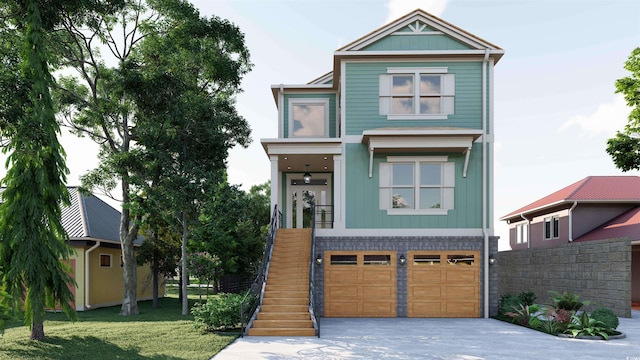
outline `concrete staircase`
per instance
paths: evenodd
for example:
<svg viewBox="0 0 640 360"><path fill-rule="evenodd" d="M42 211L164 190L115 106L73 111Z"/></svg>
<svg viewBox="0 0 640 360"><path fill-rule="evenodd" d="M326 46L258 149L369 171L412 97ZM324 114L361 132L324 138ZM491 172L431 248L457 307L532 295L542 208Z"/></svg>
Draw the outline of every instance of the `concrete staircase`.
<svg viewBox="0 0 640 360"><path fill-rule="evenodd" d="M256 319L248 331L248 336L315 336L315 331L308 308L309 298L309 275L311 235L311 229L281 229L277 230L276 238L274 242L272 256L262 305Z"/></svg>

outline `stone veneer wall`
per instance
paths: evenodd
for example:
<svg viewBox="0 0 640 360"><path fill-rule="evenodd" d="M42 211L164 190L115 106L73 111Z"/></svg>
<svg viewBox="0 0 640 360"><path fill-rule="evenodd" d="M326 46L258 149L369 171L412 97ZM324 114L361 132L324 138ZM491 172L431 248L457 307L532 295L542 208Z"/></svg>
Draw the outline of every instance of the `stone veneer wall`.
<svg viewBox="0 0 640 360"><path fill-rule="evenodd" d="M484 257L483 237L353 237L316 237L316 254L322 254L326 251L342 251L387 250L396 251L398 256L403 255L407 258L407 252L415 250L432 250L436 251L455 250L471 250L480 251L481 261ZM407 266L397 266L397 317L407 317ZM498 292L498 272L495 266L490 266L489 275L490 288L489 293L489 316L497 314ZM324 276L323 267L316 267L314 277L316 294L315 299L320 317L324 315ZM484 318L484 271L481 263L480 280L480 315ZM489 237L489 250L490 256L497 256L498 250L498 237Z"/></svg>
<svg viewBox="0 0 640 360"><path fill-rule="evenodd" d="M621 317L631 317L631 242L625 238L584 242L574 242L558 247L504 251L499 253L497 267L499 274L499 294L517 294L523 291L533 291L537 297L536 303L549 304L549 290L561 292L569 291L580 295L581 299L589 301L593 304L584 309L590 311L601 306L609 308Z"/></svg>

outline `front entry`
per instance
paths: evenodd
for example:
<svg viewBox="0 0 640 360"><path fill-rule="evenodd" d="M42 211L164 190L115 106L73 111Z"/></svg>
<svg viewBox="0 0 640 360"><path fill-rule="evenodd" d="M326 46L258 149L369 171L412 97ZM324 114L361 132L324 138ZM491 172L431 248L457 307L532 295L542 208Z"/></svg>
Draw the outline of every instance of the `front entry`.
<svg viewBox="0 0 640 360"><path fill-rule="evenodd" d="M321 207L316 216L321 217L316 219L316 227L322 227L323 220L322 215L322 208L328 208L331 204L330 187L328 179L315 179L320 176L314 175L314 179L311 184L305 184L302 179L293 179L288 181L287 200L286 222L288 228L311 228L313 215L311 211L313 204Z"/></svg>

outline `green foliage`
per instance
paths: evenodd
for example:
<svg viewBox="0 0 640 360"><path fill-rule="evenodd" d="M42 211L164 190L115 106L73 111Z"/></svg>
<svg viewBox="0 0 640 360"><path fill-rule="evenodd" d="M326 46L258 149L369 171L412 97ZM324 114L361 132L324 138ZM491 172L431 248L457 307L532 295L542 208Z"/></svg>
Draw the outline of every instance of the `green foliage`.
<svg viewBox="0 0 640 360"><path fill-rule="evenodd" d="M590 318L587 312L583 312L578 315L574 315L571 317L572 321L568 324L567 329L565 332L570 334L574 337L581 336L600 336L607 340L611 329L606 325L602 322L593 318Z"/></svg>
<svg viewBox="0 0 640 360"><path fill-rule="evenodd" d="M566 291L562 293L555 291L549 291L550 299L553 303L556 308L571 311L576 311L580 310L583 306L591 304L589 301L584 301L580 299L580 295L572 292Z"/></svg>
<svg viewBox="0 0 640 360"><path fill-rule="evenodd" d="M624 171L636 170L640 169L640 142L637 135L640 134L640 47L636 47L631 53L624 65L624 69L630 72L629 76L616 80L615 85L616 89L615 92L623 94L627 104L631 109L628 119L623 131L618 131L614 137L607 140L607 146L606 151L612 158L616 167Z"/></svg>
<svg viewBox="0 0 640 360"><path fill-rule="evenodd" d="M609 328L613 330L617 329L619 322L618 316L611 310L607 308L601 307L596 310L590 313L591 318L601 322Z"/></svg>
<svg viewBox="0 0 640 360"><path fill-rule="evenodd" d="M195 328L205 331L214 331L238 328L241 322L241 303L245 294L219 294L219 295L209 298L205 304L197 303L192 307L191 312L194 317L194 324ZM252 299L246 309L245 317L249 315L250 305L257 301L257 295L251 294Z"/></svg>
<svg viewBox="0 0 640 360"><path fill-rule="evenodd" d="M513 312L520 308L520 305L526 306L535 304L536 295L531 291L524 291L516 295L512 294L505 294L501 296L498 302L498 309L500 315L504 315L508 312Z"/></svg>

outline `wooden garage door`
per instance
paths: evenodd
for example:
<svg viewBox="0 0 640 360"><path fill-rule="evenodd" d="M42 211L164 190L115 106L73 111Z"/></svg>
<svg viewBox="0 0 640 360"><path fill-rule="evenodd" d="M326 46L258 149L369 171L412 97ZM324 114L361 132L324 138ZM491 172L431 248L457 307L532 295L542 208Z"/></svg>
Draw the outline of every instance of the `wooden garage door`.
<svg viewBox="0 0 640 360"><path fill-rule="evenodd" d="M329 252L324 253L324 317L396 317L396 253L391 251Z"/></svg>
<svg viewBox="0 0 640 360"><path fill-rule="evenodd" d="M408 317L479 317L480 303L480 259L478 251L448 251L444 252L414 251L408 253L407 265L408 269Z"/></svg>

